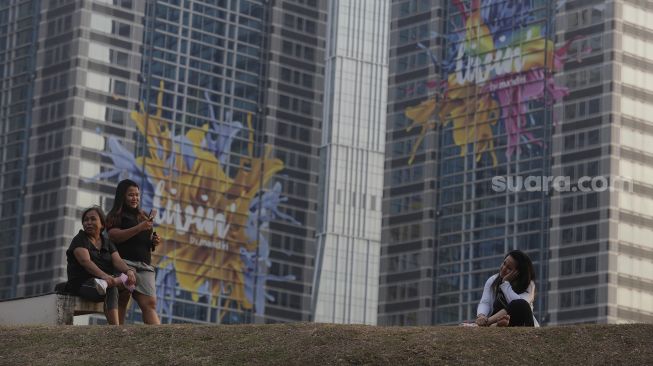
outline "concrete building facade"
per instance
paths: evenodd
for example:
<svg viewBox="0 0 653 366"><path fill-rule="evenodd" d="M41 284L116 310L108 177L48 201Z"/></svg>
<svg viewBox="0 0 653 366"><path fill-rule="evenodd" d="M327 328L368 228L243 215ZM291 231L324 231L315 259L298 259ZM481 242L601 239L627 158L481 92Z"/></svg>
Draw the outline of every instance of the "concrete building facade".
<svg viewBox="0 0 653 366"><path fill-rule="evenodd" d="M383 184L383 164L385 133L385 120L389 2L374 0L356 1L341 0L330 2L326 54L326 87L323 117L323 130L320 154L321 161L320 174L321 183L318 230L317 269L313 287L315 320L324 322L376 324L381 223L381 203Z"/></svg>
<svg viewBox="0 0 653 366"><path fill-rule="evenodd" d="M3 150L2 218L7 224L2 226L2 298L19 297L51 292L57 282L65 281L65 251L80 225L81 209L95 204L110 209L117 181L129 177L141 185L143 209L157 209L156 231L164 240L152 259L157 269L158 311L164 323L189 322L226 323L308 321L315 320L313 290L317 252L318 188L321 184L320 163L325 93L325 74L329 2L313 0L167 0L11 1L0 9L7 52L3 53L3 90L16 90L15 96L3 93ZM382 86L384 65L382 61L356 80ZM370 290L366 316L359 321L375 322L376 295ZM382 118L376 126L374 154L382 155ZM133 305L128 321L140 321L140 311ZM381 98L386 94L380 91L369 98ZM366 109L382 108L382 101Z"/></svg>
<svg viewBox="0 0 653 366"><path fill-rule="evenodd" d="M649 35L644 17L650 9L646 1L443 1L413 0L392 3L387 155L378 324L451 324L474 319L485 280L496 271L508 250L521 249L534 260L537 286L534 314L545 324L651 321L650 271L653 267L646 232L650 229L646 178L646 80ZM547 178L566 177L561 187L546 182Z"/></svg>

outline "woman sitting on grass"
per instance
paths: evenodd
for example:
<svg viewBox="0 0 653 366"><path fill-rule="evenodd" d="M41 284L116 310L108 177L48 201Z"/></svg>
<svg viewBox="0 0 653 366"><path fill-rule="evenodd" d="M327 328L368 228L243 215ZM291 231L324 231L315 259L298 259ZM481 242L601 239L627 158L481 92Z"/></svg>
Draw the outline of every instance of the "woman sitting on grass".
<svg viewBox="0 0 653 366"><path fill-rule="evenodd" d="M521 251L515 249L506 255L498 273L492 276L486 281L482 297L478 306L476 324L480 326L540 326L533 315L533 304L535 295L534 272L532 263L529 257Z"/></svg>
<svg viewBox="0 0 653 366"><path fill-rule="evenodd" d="M130 290L134 287L136 279L134 271L127 266L121 258L114 244L102 236L101 233L105 226L105 217L100 207L92 207L85 210L82 215L83 228L73 239L67 252L67 269L68 281L66 285L66 290L87 300L95 302L104 301L105 316L109 324L118 324L118 295L117 286L124 286ZM113 276L119 274L118 278Z"/></svg>

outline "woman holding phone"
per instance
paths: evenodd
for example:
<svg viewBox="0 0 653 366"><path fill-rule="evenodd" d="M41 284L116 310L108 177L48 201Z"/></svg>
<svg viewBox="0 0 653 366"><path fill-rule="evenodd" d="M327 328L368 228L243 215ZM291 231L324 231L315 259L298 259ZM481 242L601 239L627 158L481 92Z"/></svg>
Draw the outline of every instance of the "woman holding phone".
<svg viewBox="0 0 653 366"><path fill-rule="evenodd" d="M136 270L136 287L133 292L121 291L119 298L119 322L123 325L130 298L133 296L142 312L143 322L147 324L161 324L156 311L156 301L155 270L151 263L151 253L160 243L160 238L153 231L153 217L157 212L153 211L148 215L140 207L140 188L133 180L125 179L117 185L113 206L107 216L107 230L110 240L115 243L119 253L127 265Z"/></svg>

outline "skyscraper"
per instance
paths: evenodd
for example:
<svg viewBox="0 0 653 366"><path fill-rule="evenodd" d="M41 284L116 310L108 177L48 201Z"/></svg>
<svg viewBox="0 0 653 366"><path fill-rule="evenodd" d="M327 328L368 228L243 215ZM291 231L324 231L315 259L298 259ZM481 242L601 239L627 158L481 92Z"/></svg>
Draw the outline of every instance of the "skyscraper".
<svg viewBox="0 0 653 366"><path fill-rule="evenodd" d="M558 36L568 42L577 39L570 47L570 60L565 64L564 80L571 91L559 113L564 115L565 122L558 131L553 166L554 174L572 176L576 181L583 176L607 178L608 187L592 182L597 187L596 192L567 192L554 196L552 203L550 252L551 258L548 300L551 323L590 322L612 323L635 322L653 322L653 250L649 238L653 227L650 180L651 150L648 142L651 138L649 103L653 99L648 81L650 77L652 28L645 19L650 15L651 5L644 1L606 1L597 3L571 2L562 7L559 19L567 26Z"/></svg>
<svg viewBox="0 0 653 366"><path fill-rule="evenodd" d="M319 207L317 269L313 286L315 321L326 322L376 324L381 223L381 203L383 184L383 162L385 134L385 111L387 87L387 46L389 2L376 0L342 0L329 2L328 34L326 52L326 81L321 152Z"/></svg>
<svg viewBox="0 0 653 366"><path fill-rule="evenodd" d="M65 250L79 225L81 210L95 203L110 209L117 181L128 177L140 183L144 210L157 209L156 231L165 240L153 255L157 273L158 310L163 322L206 322L217 323L305 321L313 320L312 286L315 274L320 142L322 138L326 33L327 2L314 0L169 0L13 1L0 7L5 42L11 46L5 55L3 89L17 91L10 99L3 92L3 152L2 215L3 219L1 276L3 298L51 292L56 282L65 280ZM384 77L382 61L378 72L365 75L381 86ZM141 314L133 307L128 319L138 321ZM367 307L376 308L373 292ZM372 311L364 321L373 322Z"/></svg>
<svg viewBox="0 0 653 366"><path fill-rule="evenodd" d="M266 321L272 321L272 316L281 321L313 321L311 306L311 289L315 265L319 169L319 142L321 138L324 89L324 69L327 9L325 1L308 0L298 1L283 0L269 3L268 54L268 77L266 95L265 139L273 146L279 159L285 162L285 169L278 174L277 179L283 187L283 194L289 200L280 203L287 214L295 217L296 223L279 220L270 223L270 243L274 260L270 273L277 276L294 276L294 281L269 281L268 286L276 301L268 301Z"/></svg>
<svg viewBox="0 0 653 366"><path fill-rule="evenodd" d="M21 231L25 207L25 189L27 166L29 161L27 153L30 128L32 121L32 97L34 93L33 72L36 59L35 39L39 12L33 0L0 5L0 78L1 82L0 117L0 158L2 163L0 173L0 298L16 296L19 266L18 260L20 251ZM47 253L39 257L40 261L52 260Z"/></svg>
<svg viewBox="0 0 653 366"><path fill-rule="evenodd" d="M645 240L650 229L646 179L646 76L648 31L643 18L648 5L634 1L442 1L414 0L393 3L392 11L386 179L378 324L427 324L454 323L474 319L485 279L496 273L505 253L518 248L529 254L535 264L537 285L535 315L545 323L650 321L652 251ZM565 184L549 184L546 179L568 177ZM607 182L613 190L602 189L596 182Z"/></svg>
<svg viewBox="0 0 653 366"><path fill-rule="evenodd" d="M430 39L431 32L436 32L441 25L443 15L442 10L430 1L408 1L400 3L394 2L391 9L390 57L388 88L388 106L385 173L384 180L383 222L379 292L379 325L411 325L431 323L431 303L434 275L433 253L435 233L435 157L436 151L434 130L420 126L409 128L411 122L405 117L404 109L420 102L427 95L424 87L416 89L414 85L439 74L440 65L433 65L434 70L430 69L432 63L427 53L417 47L418 33L423 46L431 48L437 54L442 40L437 38ZM425 135L418 144L417 137L423 131Z"/></svg>

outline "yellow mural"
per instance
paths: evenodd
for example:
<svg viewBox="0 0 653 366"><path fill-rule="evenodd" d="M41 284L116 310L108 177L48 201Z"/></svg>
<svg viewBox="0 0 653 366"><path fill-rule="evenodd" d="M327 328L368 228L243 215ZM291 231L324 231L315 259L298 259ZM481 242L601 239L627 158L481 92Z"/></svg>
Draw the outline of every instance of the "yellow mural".
<svg viewBox="0 0 653 366"><path fill-rule="evenodd" d="M148 157L136 157L136 163L143 166L148 177L156 186L153 207L160 209L156 231L167 242L156 253L158 257L158 266L163 268L172 263L180 287L190 292L196 302L201 287L208 279L214 302L222 293L228 293L229 299L243 309L251 309L253 304L248 300L245 291L245 274L247 270L241 256L241 247L253 253L259 242L246 237L245 228L250 212L250 204L262 185L266 185L274 174L282 170L284 166L281 160L270 157L271 148L267 145L263 157L253 157L253 134L250 115L248 119L249 139L248 156L240 159L240 166L232 179L214 153L204 147L203 142L209 130L209 124L189 130L179 144L174 142L170 122L162 119L163 82L157 100L157 112L146 117L145 107L141 104L141 110L130 113L139 131L147 139ZM193 158L189 159L183 148L191 149Z"/></svg>

